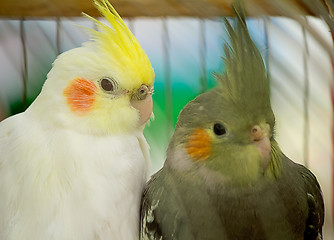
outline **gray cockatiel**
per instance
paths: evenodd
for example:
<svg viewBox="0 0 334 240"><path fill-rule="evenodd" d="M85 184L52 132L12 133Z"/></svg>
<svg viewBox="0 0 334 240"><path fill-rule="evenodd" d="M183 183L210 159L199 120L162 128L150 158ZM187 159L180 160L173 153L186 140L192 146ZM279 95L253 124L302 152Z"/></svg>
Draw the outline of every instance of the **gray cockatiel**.
<svg viewBox="0 0 334 240"><path fill-rule="evenodd" d="M225 46L225 58L226 72L216 76L219 86L188 103L179 115L175 131L167 151L167 159L162 169L154 175L148 183L142 199L141 222L141 239L185 240L250 239L298 240L305 239L322 239L322 227L324 219L324 205L320 187L314 175L305 167L295 163L283 154L274 138L275 119L270 103L268 82L263 61L259 52L250 38L241 6L237 5L237 20L235 29L225 20L230 39L230 45Z"/></svg>

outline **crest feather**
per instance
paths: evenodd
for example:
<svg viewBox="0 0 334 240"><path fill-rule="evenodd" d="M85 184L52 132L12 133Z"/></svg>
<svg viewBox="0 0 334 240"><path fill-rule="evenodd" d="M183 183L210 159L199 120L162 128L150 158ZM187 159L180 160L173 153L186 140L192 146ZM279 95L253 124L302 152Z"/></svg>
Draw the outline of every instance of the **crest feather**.
<svg viewBox="0 0 334 240"><path fill-rule="evenodd" d="M102 15L107 20L110 25L110 27L98 20L84 13L83 14L94 22L101 31L97 31L93 29L89 29L91 35L94 41L101 50L106 53L112 62L113 66L122 70L131 79L124 79L126 80L137 81L139 86L142 84L146 84L150 85L153 84L154 76L154 72L150 62L146 54L135 37L125 24L120 16L108 0L94 0L96 7ZM124 81L123 77L121 81Z"/></svg>
<svg viewBox="0 0 334 240"><path fill-rule="evenodd" d="M237 2L232 6L236 14L236 25L234 28L227 19L224 19L228 35L229 35L230 43L225 45L224 48L225 57L223 59L227 70L221 75L216 74L216 78L220 84L223 97L227 104L233 105L234 109L239 109L246 113L266 114L271 111L269 93L269 88L264 64L260 53L250 37L246 23L244 10L240 1L235 1Z"/></svg>

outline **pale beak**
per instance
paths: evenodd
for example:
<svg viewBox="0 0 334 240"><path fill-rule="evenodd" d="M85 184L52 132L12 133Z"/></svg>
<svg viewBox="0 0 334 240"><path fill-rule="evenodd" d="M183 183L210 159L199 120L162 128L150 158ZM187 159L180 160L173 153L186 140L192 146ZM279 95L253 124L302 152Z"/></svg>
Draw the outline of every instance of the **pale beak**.
<svg viewBox="0 0 334 240"><path fill-rule="evenodd" d="M255 125L253 126L250 132L251 136L251 140L258 150L261 157L263 170L265 171L269 165L270 164L271 156L271 144L270 140L271 136L270 132L270 128L269 124L265 123L261 123L263 124Z"/></svg>
<svg viewBox="0 0 334 240"><path fill-rule="evenodd" d="M153 101L152 96L153 92L152 91L148 91L147 94L144 99L137 99L135 98L131 99L131 105L139 111L140 118L139 121L139 126L141 126L147 122L150 118L152 114L153 106Z"/></svg>

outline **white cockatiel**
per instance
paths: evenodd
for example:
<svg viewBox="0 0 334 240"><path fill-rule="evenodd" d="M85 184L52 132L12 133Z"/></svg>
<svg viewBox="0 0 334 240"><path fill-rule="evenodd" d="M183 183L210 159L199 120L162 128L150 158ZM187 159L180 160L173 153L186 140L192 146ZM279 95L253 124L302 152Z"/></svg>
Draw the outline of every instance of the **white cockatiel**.
<svg viewBox="0 0 334 240"><path fill-rule="evenodd" d="M0 123L0 240L125 240L138 239L139 213L142 190L147 177L147 169L149 162L148 146L142 132L145 123L152 115L152 95L154 76L154 71L147 56L135 38L111 5L107 0L94 1L98 9L112 27L92 18L102 31L90 30L92 41L84 43L81 47L67 51L56 59L39 96L25 112L6 119Z"/></svg>

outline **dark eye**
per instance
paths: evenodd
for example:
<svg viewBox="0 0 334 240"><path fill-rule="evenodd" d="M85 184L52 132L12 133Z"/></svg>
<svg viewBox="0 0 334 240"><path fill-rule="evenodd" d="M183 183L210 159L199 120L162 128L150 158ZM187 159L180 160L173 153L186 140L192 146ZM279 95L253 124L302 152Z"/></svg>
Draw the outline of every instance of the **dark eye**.
<svg viewBox="0 0 334 240"><path fill-rule="evenodd" d="M103 78L102 80L101 78L100 84L102 89L107 92L114 92L116 90L117 86L117 84L115 80L108 78Z"/></svg>
<svg viewBox="0 0 334 240"><path fill-rule="evenodd" d="M226 129L225 128L222 124L218 123L214 124L213 130L216 135L221 136L219 135L224 135L226 133Z"/></svg>

